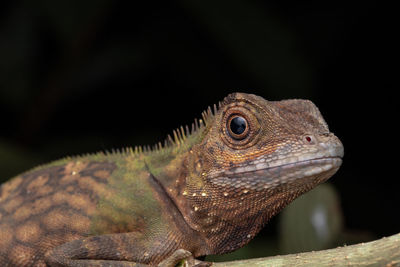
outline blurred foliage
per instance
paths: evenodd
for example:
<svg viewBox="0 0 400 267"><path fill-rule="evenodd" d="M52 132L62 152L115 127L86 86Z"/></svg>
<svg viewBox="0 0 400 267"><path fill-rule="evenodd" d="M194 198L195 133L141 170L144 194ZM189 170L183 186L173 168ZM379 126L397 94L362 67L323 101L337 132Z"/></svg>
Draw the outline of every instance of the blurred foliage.
<svg viewBox="0 0 400 267"><path fill-rule="evenodd" d="M328 184L323 184L308 193L301 196L283 210L280 217L280 223L279 234L280 246L282 253L287 254L332 248L342 244L342 240L340 240L340 236L343 230L343 217L340 205L339 197L332 186Z"/></svg>

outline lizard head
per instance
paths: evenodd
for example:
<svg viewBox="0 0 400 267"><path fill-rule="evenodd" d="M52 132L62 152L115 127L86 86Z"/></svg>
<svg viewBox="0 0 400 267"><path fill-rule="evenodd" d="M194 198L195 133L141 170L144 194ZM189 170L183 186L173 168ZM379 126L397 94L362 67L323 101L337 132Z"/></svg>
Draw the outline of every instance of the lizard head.
<svg viewBox="0 0 400 267"><path fill-rule="evenodd" d="M202 152L199 156L203 162L201 172L212 183L216 185L260 191L269 190L284 186L288 192L297 191L321 182L329 178L341 165L343 153L343 147L339 139L329 131L328 127L318 109L311 101L303 100L268 101L258 96L240 93L234 93L225 98L219 111L210 119L214 120L206 124L211 125L199 146Z"/></svg>
<svg viewBox="0 0 400 267"><path fill-rule="evenodd" d="M205 118L206 126L200 142L192 147L187 186L188 197L195 208L194 216L205 230L208 218L210 231L216 232L222 228L226 231L227 226L218 226L217 221L224 223L240 220L246 229L231 229L236 233L246 233L235 235L237 245L247 242L270 218L298 196L331 177L341 165L343 153L343 147L340 141L329 129L318 109L310 100L299 100L268 101L258 96L241 93L234 93L226 97L216 112ZM196 203L201 203L208 215L201 212L202 208L196 207ZM221 253L233 249L229 248L222 249Z"/></svg>

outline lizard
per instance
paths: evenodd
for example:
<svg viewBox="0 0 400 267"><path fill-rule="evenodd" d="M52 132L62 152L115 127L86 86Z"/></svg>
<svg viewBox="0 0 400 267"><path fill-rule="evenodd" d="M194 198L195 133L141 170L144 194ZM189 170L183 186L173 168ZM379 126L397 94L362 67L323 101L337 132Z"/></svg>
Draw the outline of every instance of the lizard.
<svg viewBox="0 0 400 267"><path fill-rule="evenodd" d="M216 105L202 113L202 119L196 120L191 127L180 127L167 137L165 144L159 143L154 147L129 147L125 149L64 158L35 168L11 179L0 186L0 266L69 266L173 266L179 262L207 264L193 259L206 255L226 253L237 249L248 243L271 218L297 197L330 178L340 167L344 151L342 143L329 129L319 110L311 101L298 99L275 101L268 101L259 96L243 93L231 93Z"/></svg>

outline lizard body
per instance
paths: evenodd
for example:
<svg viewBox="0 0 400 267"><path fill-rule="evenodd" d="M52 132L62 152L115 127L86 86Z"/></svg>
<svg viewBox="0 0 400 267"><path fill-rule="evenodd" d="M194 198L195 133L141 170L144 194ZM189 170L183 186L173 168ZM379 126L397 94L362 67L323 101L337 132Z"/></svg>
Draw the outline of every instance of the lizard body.
<svg viewBox="0 0 400 267"><path fill-rule="evenodd" d="M173 265L190 254L194 257L229 252L245 245L254 237L270 218L298 196L331 177L340 167L344 149L338 138L331 133L317 108L312 102L305 100L268 101L258 96L241 93L233 93L226 97L218 108L210 109L203 114L203 120L194 124L191 131L182 129L174 132L174 141L170 137L166 145L153 149L129 148L120 152L102 153L63 159L36 168L12 179L0 186L0 266L114 266Z"/></svg>

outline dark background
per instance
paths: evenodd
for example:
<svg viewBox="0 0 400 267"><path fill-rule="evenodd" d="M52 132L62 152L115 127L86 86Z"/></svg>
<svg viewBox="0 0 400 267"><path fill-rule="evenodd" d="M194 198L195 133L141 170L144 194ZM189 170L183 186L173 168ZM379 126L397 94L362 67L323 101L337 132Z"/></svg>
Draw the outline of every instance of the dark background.
<svg viewBox="0 0 400 267"><path fill-rule="evenodd" d="M398 146L397 114L398 98L394 90L398 87L398 60L394 59L398 49L395 39L398 34L395 8L382 1L310 1L306 2L228 1L204 1L124 2L108 0L92 1L39 1L3 1L0 6L0 180L4 180L32 167L65 156L142 144L153 144L164 139L173 129L192 122L207 106L218 102L230 92L239 91L257 94L267 99L304 98L312 100L320 109L331 129L344 142L345 154L343 167L330 181L339 194L346 228L370 233L374 238L391 235L400 231L398 183Z"/></svg>

